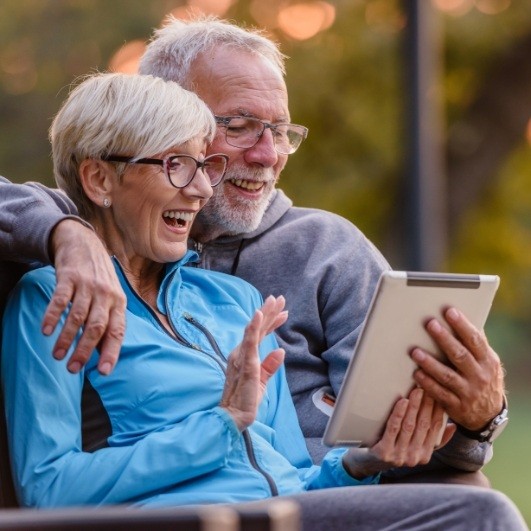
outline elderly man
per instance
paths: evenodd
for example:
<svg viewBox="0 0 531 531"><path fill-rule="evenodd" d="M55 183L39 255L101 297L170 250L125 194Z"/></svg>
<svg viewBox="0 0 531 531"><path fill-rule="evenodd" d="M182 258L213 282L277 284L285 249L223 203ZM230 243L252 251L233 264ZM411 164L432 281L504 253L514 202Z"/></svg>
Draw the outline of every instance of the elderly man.
<svg viewBox="0 0 531 531"><path fill-rule="evenodd" d="M227 174L192 229L193 244L200 255L200 266L238 275L255 285L264 296L284 294L291 319L278 332L280 345L285 348L288 380L303 431L314 459L318 462L326 450L319 444L327 419L314 399L317 390L330 386L337 393L380 272L390 266L354 225L333 214L318 210L298 208L275 186L290 154L294 153L306 136L307 128L290 123L287 89L284 80L284 58L275 44L257 31L250 31L212 18L186 22L173 19L156 33L141 62L140 71L176 81L197 93L215 113L218 131L210 152L222 152L231 156ZM81 326L84 330L69 363L70 371L78 371L97 344L101 353L100 371L109 372L115 362L123 332L123 297L102 246L88 228L77 221L73 207L56 193L35 185L14 185L1 183L0 243L3 255L10 260L53 261L57 269L58 287L43 321L43 333L50 333L70 302L69 315L53 353L58 358L64 357ZM448 471L477 471L490 458L497 418L506 412L501 362L481 331L475 329L462 314L452 309L444 316L457 335L453 337L434 319L426 327L455 367L444 366L418 348L412 355L419 368L415 376L418 384L443 407L459 428L450 443L435 453L429 467Z"/></svg>

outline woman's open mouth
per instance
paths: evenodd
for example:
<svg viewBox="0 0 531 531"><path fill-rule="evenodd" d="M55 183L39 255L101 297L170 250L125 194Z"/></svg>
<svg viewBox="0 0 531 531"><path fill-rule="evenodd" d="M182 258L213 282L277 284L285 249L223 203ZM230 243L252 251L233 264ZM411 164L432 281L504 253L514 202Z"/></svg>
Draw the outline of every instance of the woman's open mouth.
<svg viewBox="0 0 531 531"><path fill-rule="evenodd" d="M194 213L190 212L186 212L175 210L168 210L163 212L162 216L164 221L168 226L173 227L186 227L187 223L193 222L194 217Z"/></svg>

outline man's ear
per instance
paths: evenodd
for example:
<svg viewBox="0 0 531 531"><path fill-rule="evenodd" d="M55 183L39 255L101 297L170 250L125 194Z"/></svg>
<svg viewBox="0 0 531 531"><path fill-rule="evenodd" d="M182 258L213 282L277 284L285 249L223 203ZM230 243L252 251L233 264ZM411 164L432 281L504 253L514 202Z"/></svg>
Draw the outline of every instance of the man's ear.
<svg viewBox="0 0 531 531"><path fill-rule="evenodd" d="M112 179L113 171L109 165L103 161L98 159L84 159L79 166L79 174L81 183L85 193L92 202L101 207L104 206L103 201L111 194L113 186Z"/></svg>

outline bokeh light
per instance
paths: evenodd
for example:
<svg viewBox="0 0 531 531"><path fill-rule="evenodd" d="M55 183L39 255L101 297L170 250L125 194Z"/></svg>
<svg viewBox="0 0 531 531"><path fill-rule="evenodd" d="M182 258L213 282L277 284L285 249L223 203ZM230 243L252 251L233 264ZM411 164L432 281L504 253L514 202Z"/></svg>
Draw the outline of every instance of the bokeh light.
<svg viewBox="0 0 531 531"><path fill-rule="evenodd" d="M34 59L34 55L32 45L29 39L23 39L12 43L4 48L0 56L0 64L1 82L6 93L14 95L18 95L31 92L37 83L38 75Z"/></svg>
<svg viewBox="0 0 531 531"><path fill-rule="evenodd" d="M531 145L531 118L527 123L526 130L526 134L525 134L527 142Z"/></svg>
<svg viewBox="0 0 531 531"><path fill-rule="evenodd" d="M131 73L135 73L138 71L139 61L145 50L146 45L144 41L139 40L135 40L127 43L117 50L109 61L109 69L114 72Z"/></svg>
<svg viewBox="0 0 531 531"><path fill-rule="evenodd" d="M462 16L468 13L474 6L473 0L432 0L432 1L436 8L437 8L443 12L453 16Z"/></svg>
<svg viewBox="0 0 531 531"><path fill-rule="evenodd" d="M477 10L485 14L491 15L495 15L500 13L504 11L509 8L511 4L511 0L475 0L475 5Z"/></svg>
<svg viewBox="0 0 531 531"><path fill-rule="evenodd" d="M207 15L214 15L219 17L223 17L229 9L237 0L188 0L186 5L175 8L169 13L173 16L182 20L187 20L194 16L202 14Z"/></svg>
<svg viewBox="0 0 531 531"><path fill-rule="evenodd" d="M335 19L335 7L328 2L320 1L281 6L277 17L278 26L287 36L296 40L306 40L329 28L333 23Z"/></svg>
<svg viewBox="0 0 531 531"><path fill-rule="evenodd" d="M283 0L271 0L267 1L261 0L253 0L249 7L249 12L256 22L262 27L270 29L274 29L278 27L278 13L281 6L287 3Z"/></svg>
<svg viewBox="0 0 531 531"><path fill-rule="evenodd" d="M450 15L457 17L465 15L474 8L481 13L488 15L496 15L508 9L511 5L512 0L432 0L433 5L441 11Z"/></svg>
<svg viewBox="0 0 531 531"><path fill-rule="evenodd" d="M384 0L373 0L372 2L368 3L365 9L365 18L367 25L377 32L391 34L399 31L404 28L406 21L405 17L402 12L395 3Z"/></svg>

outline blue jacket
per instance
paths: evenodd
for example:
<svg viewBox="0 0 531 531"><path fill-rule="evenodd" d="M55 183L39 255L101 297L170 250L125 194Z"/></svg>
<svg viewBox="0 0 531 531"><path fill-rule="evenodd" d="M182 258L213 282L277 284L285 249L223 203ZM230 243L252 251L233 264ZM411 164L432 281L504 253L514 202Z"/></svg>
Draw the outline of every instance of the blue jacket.
<svg viewBox="0 0 531 531"><path fill-rule="evenodd" d="M1 374L5 399L11 457L17 492L22 505L44 507L93 504L173 505L247 501L319 488L374 482L374 477L359 483L348 475L341 464L343 449L331 450L320 467L311 464L282 368L270 381L255 422L241 434L229 414L218 406L224 385L227 356L241 340L243 329L262 301L258 292L238 277L182 266L196 255L190 251L180 262L167 266L158 297L158 309L167 316L180 341L169 335L152 310L136 295L117 263L117 270L127 297L127 327L119 362L110 377L97 372L97 352L80 374L73 375L50 354L58 333L46 338L40 331L40 321L55 286L55 269L48 267L26 273L13 292L4 315ZM259 353L262 358L278 345L272 334L263 340Z"/></svg>

